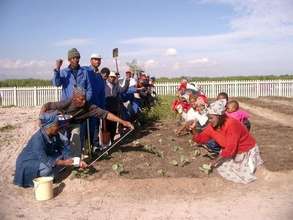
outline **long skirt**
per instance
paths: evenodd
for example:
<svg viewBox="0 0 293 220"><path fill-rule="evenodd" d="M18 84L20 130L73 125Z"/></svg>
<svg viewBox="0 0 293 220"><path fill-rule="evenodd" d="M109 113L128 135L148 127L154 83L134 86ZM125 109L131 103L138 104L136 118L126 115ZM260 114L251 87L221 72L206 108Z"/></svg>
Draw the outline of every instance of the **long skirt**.
<svg viewBox="0 0 293 220"><path fill-rule="evenodd" d="M235 158L226 161L220 165L217 169L218 173L224 178L231 181L238 183L242 183L246 184L256 180L256 176L254 174L257 167L261 165L263 161L260 156L260 153L258 145L254 145L256 146L254 147L247 152L241 153L236 155Z"/></svg>

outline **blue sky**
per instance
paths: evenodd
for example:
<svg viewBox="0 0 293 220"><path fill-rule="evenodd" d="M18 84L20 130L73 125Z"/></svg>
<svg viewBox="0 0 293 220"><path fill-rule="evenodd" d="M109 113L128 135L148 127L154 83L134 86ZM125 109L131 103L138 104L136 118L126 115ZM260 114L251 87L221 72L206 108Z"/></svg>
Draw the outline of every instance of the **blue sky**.
<svg viewBox="0 0 293 220"><path fill-rule="evenodd" d="M169 77L186 75L191 76L212 76L278 74L293 74L293 0L184 0L180 1L154 0L143 1L128 0L120 1L109 0L85 1L69 0L58 1L32 0L21 1L11 0L0 0L0 79L11 78L51 78L55 60L59 58L67 59L67 50L75 46L81 53L81 65L88 65L90 53L99 53L104 57L102 66L115 67L111 56L113 48L118 47L120 52L119 65L122 72L127 69L126 62L136 59L143 68L152 75Z"/></svg>

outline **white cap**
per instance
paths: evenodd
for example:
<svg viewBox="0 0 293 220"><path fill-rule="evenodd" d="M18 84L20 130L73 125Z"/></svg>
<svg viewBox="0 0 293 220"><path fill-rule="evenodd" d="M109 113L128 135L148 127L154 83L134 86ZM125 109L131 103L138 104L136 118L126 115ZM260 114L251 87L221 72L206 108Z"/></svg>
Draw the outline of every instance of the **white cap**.
<svg viewBox="0 0 293 220"><path fill-rule="evenodd" d="M92 56L89 58L94 59L92 58L98 59L102 59L101 55L99 54L94 53L90 55Z"/></svg>
<svg viewBox="0 0 293 220"><path fill-rule="evenodd" d="M109 77L117 77L115 72L111 71L109 75Z"/></svg>

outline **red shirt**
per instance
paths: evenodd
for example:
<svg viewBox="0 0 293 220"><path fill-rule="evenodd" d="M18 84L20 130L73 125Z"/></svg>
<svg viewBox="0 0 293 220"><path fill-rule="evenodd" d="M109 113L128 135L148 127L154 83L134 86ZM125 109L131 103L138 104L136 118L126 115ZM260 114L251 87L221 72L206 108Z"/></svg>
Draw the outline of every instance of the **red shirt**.
<svg viewBox="0 0 293 220"><path fill-rule="evenodd" d="M219 130L215 130L210 123L200 134L194 135L193 140L199 144L203 144L208 142L208 140L213 139L221 146L222 150L220 154L223 157L234 157L236 154L248 151L255 146L256 142L242 123L235 119L228 116L223 126Z"/></svg>

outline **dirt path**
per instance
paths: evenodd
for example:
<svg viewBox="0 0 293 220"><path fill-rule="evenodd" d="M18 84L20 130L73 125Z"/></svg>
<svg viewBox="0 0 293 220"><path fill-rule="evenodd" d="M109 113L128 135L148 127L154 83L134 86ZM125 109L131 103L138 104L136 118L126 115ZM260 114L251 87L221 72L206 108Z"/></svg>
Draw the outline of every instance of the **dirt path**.
<svg viewBox="0 0 293 220"><path fill-rule="evenodd" d="M77 180L65 181L66 185L62 193L52 200L45 202L37 202L33 200L33 193L31 189L23 190L9 186L5 189L17 193L7 194L0 193L1 205L0 219L68 219L69 215L71 219L168 219L251 219L282 220L291 219L293 212L293 188L292 184L293 177L292 173L286 173L278 174L269 172L265 170L261 170L257 174L258 178L257 182L247 185L240 185L229 183L217 177L200 179L196 178L162 178L142 180L116 179L110 179L84 183ZM36 213L31 210L38 210Z"/></svg>
<svg viewBox="0 0 293 220"><path fill-rule="evenodd" d="M259 115L267 119L283 125L285 126L292 127L293 127L293 117L290 115L289 115L282 113L276 112L272 110L265 108L254 106L251 105L247 103L241 102L239 102L241 108L245 109L253 113L254 114Z"/></svg>
<svg viewBox="0 0 293 220"><path fill-rule="evenodd" d="M273 100L271 97L261 97L260 100L268 103L272 102L276 103L280 105L285 105L293 107L293 99L287 98L278 97L278 99L274 98Z"/></svg>

